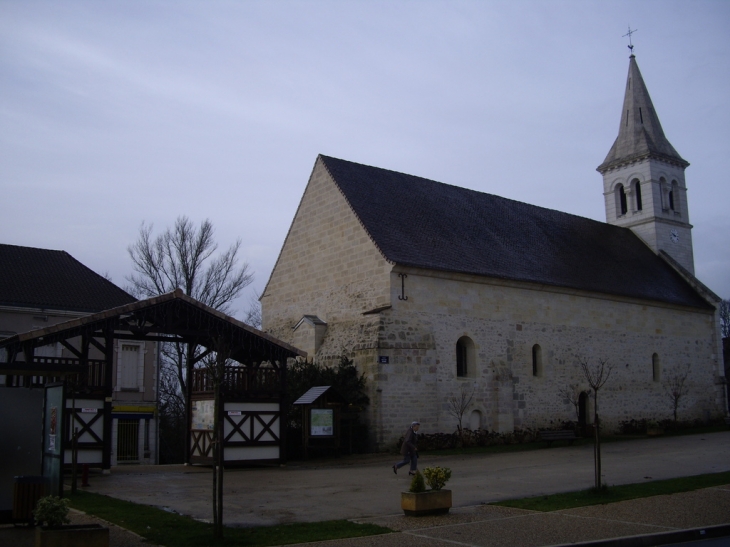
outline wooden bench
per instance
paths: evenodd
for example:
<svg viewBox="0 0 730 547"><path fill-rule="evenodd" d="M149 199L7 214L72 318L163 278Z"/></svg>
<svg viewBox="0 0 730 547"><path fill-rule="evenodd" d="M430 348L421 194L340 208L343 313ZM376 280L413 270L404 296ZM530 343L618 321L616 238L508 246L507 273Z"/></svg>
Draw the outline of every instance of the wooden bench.
<svg viewBox="0 0 730 547"><path fill-rule="evenodd" d="M576 438L577 438L573 430L560 430L556 431L539 431L539 440L547 442L548 449L554 441L561 440L567 440L571 446Z"/></svg>

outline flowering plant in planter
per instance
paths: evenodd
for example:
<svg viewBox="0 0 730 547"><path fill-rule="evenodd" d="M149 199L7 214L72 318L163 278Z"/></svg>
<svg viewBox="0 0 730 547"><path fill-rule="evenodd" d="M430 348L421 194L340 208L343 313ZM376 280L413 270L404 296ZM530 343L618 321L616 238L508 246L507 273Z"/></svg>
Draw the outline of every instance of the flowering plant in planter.
<svg viewBox="0 0 730 547"><path fill-rule="evenodd" d="M418 516L442 514L447 513L452 506L452 491L447 489L442 489L451 476L451 469L443 467L427 467L422 473L416 472L412 479L409 492L401 492L401 506L405 514L409 516ZM424 482L427 482L431 489L426 491Z"/></svg>
<svg viewBox="0 0 730 547"><path fill-rule="evenodd" d="M423 474L429 487L433 490L437 491L442 489L446 483L451 477L451 469L446 467L440 467L436 466L434 467L428 467L424 469Z"/></svg>

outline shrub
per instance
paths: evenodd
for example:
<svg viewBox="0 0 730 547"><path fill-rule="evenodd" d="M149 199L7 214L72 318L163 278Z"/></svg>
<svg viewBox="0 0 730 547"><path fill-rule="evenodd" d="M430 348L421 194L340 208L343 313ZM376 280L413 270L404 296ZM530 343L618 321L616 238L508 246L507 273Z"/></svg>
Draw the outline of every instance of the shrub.
<svg viewBox="0 0 730 547"><path fill-rule="evenodd" d="M56 528L60 527L64 524L68 524L70 520L67 515L69 511L68 500L60 498L56 496L46 496L38 500L34 514L35 519L37 524L42 525L48 528Z"/></svg>
<svg viewBox="0 0 730 547"><path fill-rule="evenodd" d="M430 488L437 491L442 489L446 483L451 477L451 472L450 468L434 466L436 467L429 467L425 468L423 473Z"/></svg>
<svg viewBox="0 0 730 547"><path fill-rule="evenodd" d="M538 430L524 429L517 430L513 433L499 433L482 429L472 430L464 428L461 434L455 432L450 434L446 433L418 434L418 444L419 450L426 451L434 450L451 449L458 447L482 447L494 445L515 444L527 443L536 441L538 437ZM395 452L402 445L403 437L392 447Z"/></svg>
<svg viewBox="0 0 730 547"><path fill-rule="evenodd" d="M415 475L412 477L410 486L409 491L413 493L419 493L425 491L425 484L423 475L417 471Z"/></svg>

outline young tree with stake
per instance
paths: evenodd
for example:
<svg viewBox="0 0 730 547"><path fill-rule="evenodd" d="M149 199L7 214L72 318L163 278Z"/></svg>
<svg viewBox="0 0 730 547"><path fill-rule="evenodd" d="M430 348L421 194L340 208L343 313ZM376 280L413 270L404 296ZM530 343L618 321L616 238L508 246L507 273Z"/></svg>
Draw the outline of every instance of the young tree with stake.
<svg viewBox="0 0 730 547"><path fill-rule="evenodd" d="M598 359L598 364L594 366L590 365L587 359L581 359L580 364L581 368L588 383L594 394L594 458L595 486L596 492L600 491L601 485L601 464L600 441L600 424L599 415L598 392L605 384L608 380L613 369L613 365L609 364L607 360L602 359Z"/></svg>

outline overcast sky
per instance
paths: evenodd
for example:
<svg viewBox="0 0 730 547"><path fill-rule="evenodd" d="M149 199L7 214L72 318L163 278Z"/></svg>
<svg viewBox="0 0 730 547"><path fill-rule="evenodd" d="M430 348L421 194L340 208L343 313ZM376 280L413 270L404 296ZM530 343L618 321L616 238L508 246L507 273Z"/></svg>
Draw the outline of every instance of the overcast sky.
<svg viewBox="0 0 730 547"><path fill-rule="evenodd" d="M255 281L237 305L240 318L252 293L265 287L318 153L437 180L599 220L605 220L601 175L595 171L617 136L629 59L627 31L631 24L637 60L668 139L690 165L686 172L697 276L720 296L730 298L730 2L721 1L316 1L65 1L0 0L0 242L65 251L124 288L132 267L126 248L136 240L141 222L153 223L157 234L184 214L197 223L210 218L222 250L241 237L241 256L255 273Z"/></svg>

